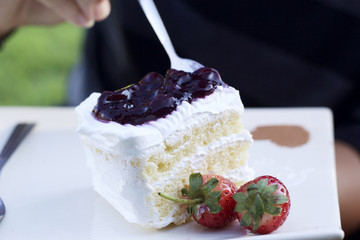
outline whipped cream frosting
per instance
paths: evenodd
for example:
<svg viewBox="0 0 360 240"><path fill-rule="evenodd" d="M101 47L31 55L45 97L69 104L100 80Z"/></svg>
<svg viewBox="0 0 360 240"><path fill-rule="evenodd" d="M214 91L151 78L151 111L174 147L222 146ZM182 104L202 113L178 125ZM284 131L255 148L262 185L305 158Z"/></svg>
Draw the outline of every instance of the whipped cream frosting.
<svg viewBox="0 0 360 240"><path fill-rule="evenodd" d="M100 93L93 93L75 109L80 117L80 125L78 129L79 133L86 135L98 141L99 145L106 149L112 149L116 144L118 150L124 153L135 153L159 144L166 138L176 130L182 129L190 123L189 117L194 115L207 113L212 114L217 114L225 110L233 109L241 113L245 110L240 98L239 91L231 87L218 86L213 93L205 98L201 98L194 100L191 104L185 101L180 104L175 111L163 118L136 126L129 124L122 125L115 122L103 122L98 120L93 116L92 111L97 102Z"/></svg>

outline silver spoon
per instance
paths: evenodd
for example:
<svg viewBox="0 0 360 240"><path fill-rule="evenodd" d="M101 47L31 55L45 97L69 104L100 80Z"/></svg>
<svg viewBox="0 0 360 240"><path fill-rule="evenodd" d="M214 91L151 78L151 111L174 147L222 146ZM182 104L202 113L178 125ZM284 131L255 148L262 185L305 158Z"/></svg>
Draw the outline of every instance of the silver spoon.
<svg viewBox="0 0 360 240"><path fill-rule="evenodd" d="M138 0L147 18L154 30L159 39L168 55L170 59L172 69L181 70L188 72L192 72L204 66L203 65L193 60L189 59L180 58L176 53L169 36L159 14L159 13L153 1L154 0Z"/></svg>
<svg viewBox="0 0 360 240"><path fill-rule="evenodd" d="M12 154L16 149L22 141L25 138L35 125L34 123L18 123L12 132L3 149L1 153L0 154L0 172L3 167ZM3 202L0 197L0 223L4 216L6 211L5 210L5 206Z"/></svg>

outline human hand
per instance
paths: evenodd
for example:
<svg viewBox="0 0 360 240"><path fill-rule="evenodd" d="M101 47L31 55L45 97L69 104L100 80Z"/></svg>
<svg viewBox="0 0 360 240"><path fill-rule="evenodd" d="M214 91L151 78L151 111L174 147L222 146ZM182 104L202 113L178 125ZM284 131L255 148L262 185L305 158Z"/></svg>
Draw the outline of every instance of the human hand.
<svg viewBox="0 0 360 240"><path fill-rule="evenodd" d="M24 25L49 25L67 21L75 25L82 27L91 27L95 21L100 21L105 19L110 13L110 0L0 0L0 37L15 28Z"/></svg>

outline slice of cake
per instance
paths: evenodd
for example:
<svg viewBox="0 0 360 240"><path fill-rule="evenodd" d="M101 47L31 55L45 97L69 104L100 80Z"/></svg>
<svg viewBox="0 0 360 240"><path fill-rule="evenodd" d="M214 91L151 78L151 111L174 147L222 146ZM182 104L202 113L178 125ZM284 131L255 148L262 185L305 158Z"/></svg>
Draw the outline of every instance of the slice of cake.
<svg viewBox="0 0 360 240"><path fill-rule="evenodd" d="M194 172L219 174L239 183L251 177L252 171L247 166L248 149L252 141L251 134L242 127L242 116L244 109L238 91L224 83L216 70L209 68L202 68L192 73L188 73L181 71L169 70L164 77L156 73L150 73L138 83L114 92L93 93L75 109L81 121L78 130L84 145L88 164L92 171L95 190L109 202L129 221L146 227L161 228L173 223L182 225L188 218L186 206L168 201L158 196L158 192L180 197L180 191L188 182L189 175Z"/></svg>

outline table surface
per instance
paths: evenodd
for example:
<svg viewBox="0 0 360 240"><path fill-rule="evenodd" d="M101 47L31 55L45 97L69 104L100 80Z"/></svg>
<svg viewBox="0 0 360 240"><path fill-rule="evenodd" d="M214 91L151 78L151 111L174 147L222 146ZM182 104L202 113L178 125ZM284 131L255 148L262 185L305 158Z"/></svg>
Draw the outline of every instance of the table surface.
<svg viewBox="0 0 360 240"><path fill-rule="evenodd" d="M77 117L72 107L0 107L0 147L4 145L7 138L16 123L22 121L37 122L36 127L19 147L2 171L0 182L0 195L7 206L7 213L0 226L0 239L112 239L170 239L262 239L343 239L341 227L337 194L332 115L330 110L323 108L246 109L244 117L245 128L252 130L259 126L278 125L294 125L304 127L310 134L310 139L305 145L294 147L279 146L268 140L256 140L250 150L249 164L255 171L257 175L270 174L280 178L287 186L291 194L292 206L289 218L281 228L270 235L260 236L245 234L235 222L227 228L219 231L214 231L201 228L193 222L180 226L157 230L145 229L129 223L100 196L92 189L90 172L86 165L85 156L76 131L77 125Z"/></svg>

